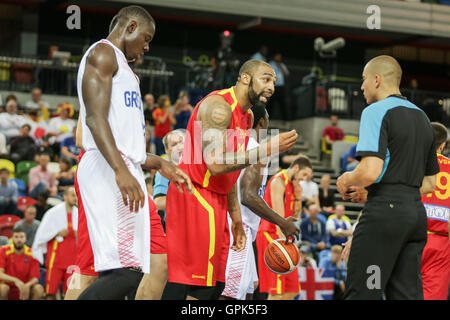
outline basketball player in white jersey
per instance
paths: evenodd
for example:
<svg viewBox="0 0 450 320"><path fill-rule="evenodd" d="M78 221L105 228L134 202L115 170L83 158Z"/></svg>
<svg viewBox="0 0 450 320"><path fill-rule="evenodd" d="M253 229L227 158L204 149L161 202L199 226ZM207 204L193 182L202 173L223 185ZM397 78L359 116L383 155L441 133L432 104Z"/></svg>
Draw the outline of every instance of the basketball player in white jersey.
<svg viewBox="0 0 450 320"><path fill-rule="evenodd" d="M270 208L266 203L263 198L268 176L268 168L263 164L256 164L242 170L237 182L238 196L242 218L243 227L246 234L247 243L244 250L238 252L230 249L227 262L225 288L222 293L222 299L235 299L240 300L251 299L258 279L255 257L252 244L256 237L261 218L278 225L287 239L291 238L299 239L299 230L293 223L296 219L292 217L286 219L282 217ZM256 133L256 141L253 137L249 137L248 150L258 147L262 139L261 135L262 131L267 129L269 122L269 116L264 106L253 106L252 110L254 117L254 122L253 129ZM232 232L230 238L232 244L233 242ZM230 218L228 217L230 226Z"/></svg>
<svg viewBox="0 0 450 320"><path fill-rule="evenodd" d="M120 10L111 22L109 36L92 45L84 55L79 67L77 83L82 131L82 143L85 153L78 167L77 177L81 196L85 211L94 258L95 271L99 272L99 278L80 295L78 299L120 299L137 288L144 272L150 273L150 227L148 201L144 178L141 166L147 169L154 168L174 183L178 190L182 190L179 184L183 184L190 193L192 186L189 177L175 165L154 155L145 153L145 123L138 78L127 64L142 58L155 34L155 21L144 8L137 6L129 6Z"/></svg>

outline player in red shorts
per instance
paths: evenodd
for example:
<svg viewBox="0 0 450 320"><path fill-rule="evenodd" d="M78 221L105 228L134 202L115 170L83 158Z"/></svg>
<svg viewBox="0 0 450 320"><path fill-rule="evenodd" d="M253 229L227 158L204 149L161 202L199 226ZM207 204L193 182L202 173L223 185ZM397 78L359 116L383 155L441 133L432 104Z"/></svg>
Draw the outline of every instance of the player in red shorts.
<svg viewBox="0 0 450 320"><path fill-rule="evenodd" d="M276 212L285 218L292 216L297 218L301 210L301 205L302 191L299 182L312 174L312 168L309 159L305 156L301 156L293 161L288 169L280 171L269 180L265 191L264 198L268 205ZM285 275L277 274L269 270L264 261L264 252L269 243L276 239L286 239L278 226L262 219L258 232L256 240L258 253L258 266L260 285L259 283L260 292L264 292L269 293L269 300L292 300L298 293L300 289L298 274L297 269L290 273Z"/></svg>
<svg viewBox="0 0 450 320"><path fill-rule="evenodd" d="M450 241L449 236L450 224L449 220L450 206L450 159L441 154L445 148L447 137L447 131L446 127L439 123L432 123L438 156L437 156L440 169L436 181L436 189L434 193L426 194L421 197L427 212L428 228L427 242L423 251L421 269L422 275L424 300L447 300L450 278Z"/></svg>
<svg viewBox="0 0 450 320"><path fill-rule="evenodd" d="M182 300L188 297L196 299L218 299L224 288L226 264L229 248L229 232L227 218L227 208L231 218L234 243L231 248L241 251L245 245L245 237L235 183L242 169L250 165L252 159L259 160L266 151L268 156L276 152L270 147L271 141L246 152L249 137L247 130L252 128L253 115L250 109L252 105L265 104L273 93L276 77L273 68L267 63L257 60L251 60L244 63L240 70L236 85L228 89L214 91L197 104L191 116L188 124L182 160L179 166L188 174L194 184L194 194L180 193L170 183L167 195L166 216L166 228L168 243L168 281L161 299ZM281 153L290 149L298 138L294 130L274 137Z"/></svg>

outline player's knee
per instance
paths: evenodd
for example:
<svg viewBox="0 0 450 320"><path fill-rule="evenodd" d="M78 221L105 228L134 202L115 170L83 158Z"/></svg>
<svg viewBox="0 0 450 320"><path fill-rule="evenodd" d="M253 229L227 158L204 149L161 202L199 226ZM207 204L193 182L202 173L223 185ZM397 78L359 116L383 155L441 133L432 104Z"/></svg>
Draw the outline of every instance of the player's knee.
<svg viewBox="0 0 450 320"><path fill-rule="evenodd" d="M8 299L10 290L10 287L8 285L4 284L0 284L0 298L3 299Z"/></svg>
<svg viewBox="0 0 450 320"><path fill-rule="evenodd" d="M32 293L31 295L33 300L39 300L43 298L44 296L44 290L43 286L39 284L35 284L32 288Z"/></svg>

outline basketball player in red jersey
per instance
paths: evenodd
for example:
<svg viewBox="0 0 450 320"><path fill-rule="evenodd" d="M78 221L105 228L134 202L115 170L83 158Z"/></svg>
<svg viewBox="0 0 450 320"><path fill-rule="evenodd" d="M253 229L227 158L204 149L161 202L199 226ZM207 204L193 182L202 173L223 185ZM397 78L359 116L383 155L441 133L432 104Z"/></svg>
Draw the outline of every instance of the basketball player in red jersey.
<svg viewBox="0 0 450 320"><path fill-rule="evenodd" d="M280 215L285 218L293 216L297 218L301 210L302 191L300 186L299 181L305 179L312 174L312 168L309 159L305 156L301 156L293 161L288 169L281 171L272 177L269 181L264 195L264 199L271 208ZM260 292L265 292L269 293L269 300L291 300L297 295L300 290L298 274L297 270L285 275L276 274L268 269L264 261L264 254L266 247L274 240L287 238L281 231L278 225L262 220L258 232L256 240L258 253L258 267L260 283Z"/></svg>
<svg viewBox="0 0 450 320"><path fill-rule="evenodd" d="M279 152L284 152L294 145L298 137L295 130L278 135L271 141L246 152L248 137L247 130L252 128L253 115L250 109L252 105L265 105L273 93L276 77L273 68L267 63L257 60L249 60L241 67L236 85L228 89L214 91L196 105L188 124L184 149L180 166L193 181L194 195L180 194L170 183L167 196L166 219L166 228L168 243L168 282L163 293L162 299L184 299L188 296L197 299L218 299L224 288L226 264L229 247L229 232L227 218L227 208L231 218L234 243L231 248L241 251L245 245L245 238L237 193L236 182L241 170L251 164L251 159L260 160L276 153L274 146L278 146Z"/></svg>
<svg viewBox="0 0 450 320"><path fill-rule="evenodd" d="M450 226L449 218L450 208L450 159L441 154L445 148L447 137L447 131L446 127L439 123L433 121L432 126L434 132L435 142L437 149L437 155L440 171L437 176L435 192L421 196L427 213L428 227L427 242L423 251L421 268L423 285L424 300L446 300L447 298L450 279L450 240L449 236Z"/></svg>

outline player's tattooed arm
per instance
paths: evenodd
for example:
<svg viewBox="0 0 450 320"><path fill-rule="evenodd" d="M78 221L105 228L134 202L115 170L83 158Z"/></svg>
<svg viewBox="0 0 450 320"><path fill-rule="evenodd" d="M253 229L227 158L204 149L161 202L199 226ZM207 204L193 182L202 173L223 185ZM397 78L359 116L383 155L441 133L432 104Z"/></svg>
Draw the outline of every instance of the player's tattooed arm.
<svg viewBox="0 0 450 320"><path fill-rule="evenodd" d="M237 152L227 152L227 130L231 123L232 112L228 103L221 96L212 96L205 99L199 107L197 120L201 121L202 131L202 148L205 161L212 176L216 175L239 171L251 164L263 160L267 160L269 156L287 151L295 144L298 136L294 130L277 135L276 137L256 148L250 150Z"/></svg>
<svg viewBox="0 0 450 320"><path fill-rule="evenodd" d="M234 250L239 251L245 248L246 241L246 237L244 229L243 229L241 212L237 192L237 188L236 183L232 188L228 195L227 199L228 209L229 214L232 221L231 229L233 236L233 243L231 247Z"/></svg>
<svg viewBox="0 0 450 320"><path fill-rule="evenodd" d="M259 190L262 182L263 176L261 173L264 167L262 164L255 164L245 169L244 173L240 180L240 189L241 203L250 209L250 210L263 219L275 224L280 227L282 233L286 235L287 238L291 237L297 239L299 239L300 230L295 226L291 220L296 220L294 219L286 219L271 209L259 194Z"/></svg>

